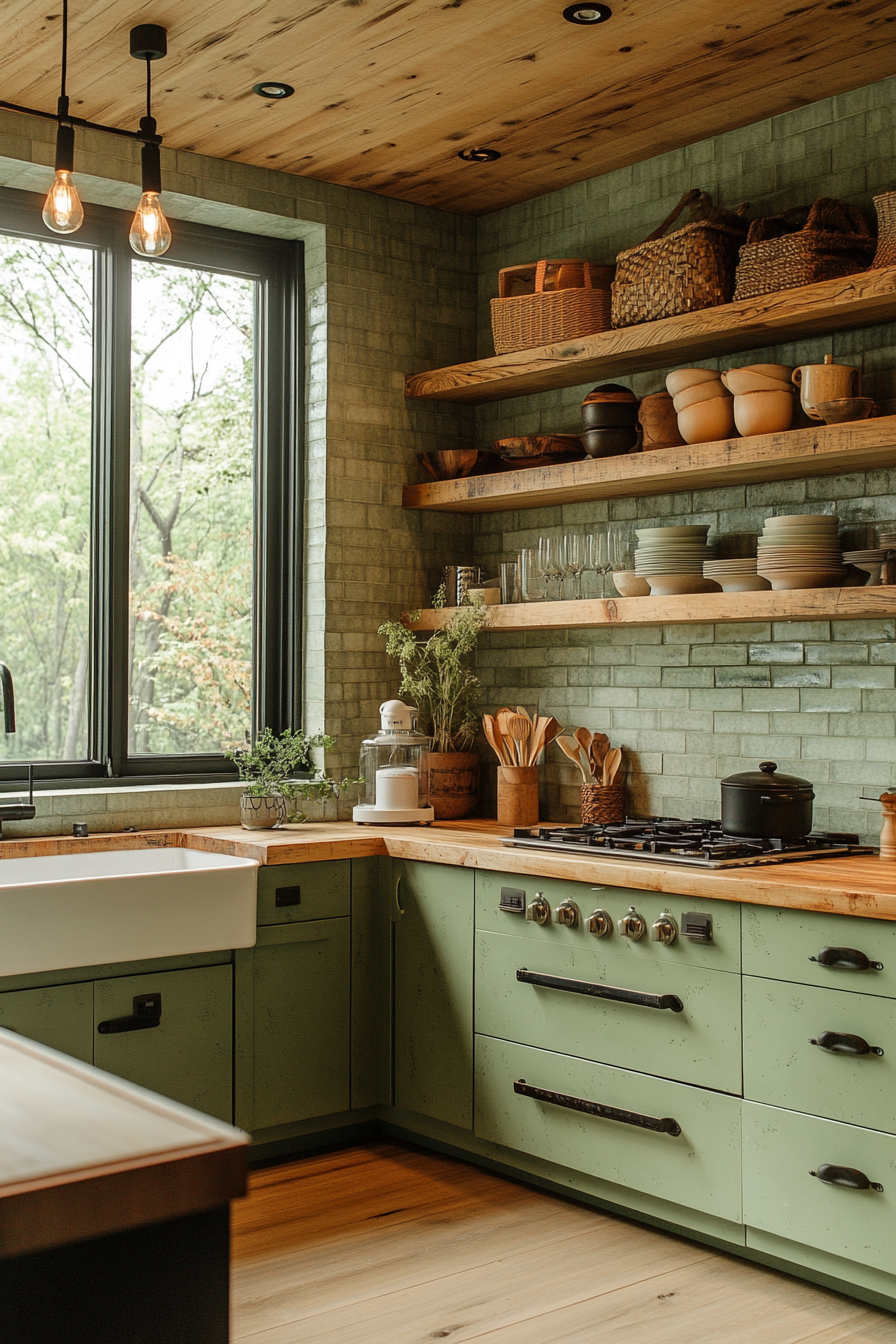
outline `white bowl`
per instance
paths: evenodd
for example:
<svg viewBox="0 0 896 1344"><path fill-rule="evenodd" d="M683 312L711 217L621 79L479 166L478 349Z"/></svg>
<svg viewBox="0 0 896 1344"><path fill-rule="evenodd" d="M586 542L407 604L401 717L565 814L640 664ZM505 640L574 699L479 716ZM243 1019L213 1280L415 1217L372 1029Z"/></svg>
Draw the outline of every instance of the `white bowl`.
<svg viewBox="0 0 896 1344"><path fill-rule="evenodd" d="M651 575L648 579L652 596L664 596L694 594L722 591L721 585L698 574L680 573L674 574Z"/></svg>
<svg viewBox="0 0 896 1344"><path fill-rule="evenodd" d="M727 577L717 576L717 580L721 585L724 592L741 592L764 591L770 590L772 586L769 580L761 576L744 574L737 576L733 575Z"/></svg>
<svg viewBox="0 0 896 1344"><path fill-rule="evenodd" d="M826 527L839 526L839 516L829 514L821 515L799 515L778 515L770 516L765 519L764 526L768 528L786 527L792 525L799 526L820 525Z"/></svg>
<svg viewBox="0 0 896 1344"><path fill-rule="evenodd" d="M706 382L720 379L719 371L700 368L685 368L673 372L667 375L665 382L667 391L674 397L687 388Z"/></svg>
<svg viewBox="0 0 896 1344"><path fill-rule="evenodd" d="M799 571L795 570L784 573L769 573L760 577L768 577L773 591L788 591L792 590L842 586L844 575L840 573L832 573L815 570Z"/></svg>
<svg viewBox="0 0 896 1344"><path fill-rule="evenodd" d="M638 540L654 538L666 538L705 537L709 530L710 524L705 525L689 525L635 529Z"/></svg>

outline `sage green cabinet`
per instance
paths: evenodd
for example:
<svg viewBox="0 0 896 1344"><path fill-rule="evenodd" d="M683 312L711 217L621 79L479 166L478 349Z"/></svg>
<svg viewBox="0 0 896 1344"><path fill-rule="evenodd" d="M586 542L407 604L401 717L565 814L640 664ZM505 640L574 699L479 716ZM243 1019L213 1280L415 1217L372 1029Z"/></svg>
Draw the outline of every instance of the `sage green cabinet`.
<svg viewBox="0 0 896 1344"><path fill-rule="evenodd" d="M0 993L0 1026L89 1063L93 1063L93 981L20 990Z"/></svg>
<svg viewBox="0 0 896 1344"><path fill-rule="evenodd" d="M744 1180L744 1222L753 1228L892 1274L896 1271L896 1136L745 1101L743 1108ZM881 1185L883 1190L846 1188L826 1183L811 1174L823 1165L860 1170L869 1181Z"/></svg>
<svg viewBox="0 0 896 1344"><path fill-rule="evenodd" d="M94 1032L93 1063L98 1067L228 1122L232 1120L232 966L219 965L111 978L94 982L93 1008ZM99 1024L133 1015L135 995L161 994L161 1015L158 1025L148 1029L107 1033L99 1031Z"/></svg>
<svg viewBox="0 0 896 1344"><path fill-rule="evenodd" d="M896 922L771 907L743 906L743 970L745 974L841 990L896 998ZM856 969L823 964L816 959L823 948L842 948L861 953L868 961L881 963L880 967Z"/></svg>
<svg viewBox="0 0 896 1344"><path fill-rule="evenodd" d="M476 1036L476 1136L621 1186L618 1202L625 1204L625 1189L636 1190L737 1223L741 1220L740 1098L515 1044ZM675 1135L596 1115L515 1091L515 1082L585 1103L594 1102L643 1117L674 1120L681 1130Z"/></svg>
<svg viewBox="0 0 896 1344"><path fill-rule="evenodd" d="M393 859L390 874L390 902L393 931L393 967L394 1001L393 1050L394 1103L397 1107L429 1116L463 1129L473 1128L473 955L474 897L472 872L458 867Z"/></svg>
<svg viewBox="0 0 896 1344"><path fill-rule="evenodd" d="M351 920L347 917L295 922L259 928L256 947L236 953L238 1009L237 1052L239 1085L236 1112L236 1124L257 1131L350 1109L350 1028Z"/></svg>
<svg viewBox="0 0 896 1344"><path fill-rule="evenodd" d="M349 916L351 904L351 869L348 859L307 863L261 866L258 871L257 904L257 922L259 926L274 925Z"/></svg>
<svg viewBox="0 0 896 1344"><path fill-rule="evenodd" d="M896 1002L890 999L746 976L743 983L744 1095L752 1100L880 1130L896 1131ZM820 1040L825 1032L855 1037L884 1052L853 1055L829 1052L810 1042Z"/></svg>

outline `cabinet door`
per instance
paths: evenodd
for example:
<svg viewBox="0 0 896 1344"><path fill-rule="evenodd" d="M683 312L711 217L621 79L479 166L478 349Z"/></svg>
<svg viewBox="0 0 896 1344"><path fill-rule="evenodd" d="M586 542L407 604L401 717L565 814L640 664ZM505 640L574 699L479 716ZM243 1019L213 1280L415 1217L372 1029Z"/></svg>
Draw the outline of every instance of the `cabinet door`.
<svg viewBox="0 0 896 1344"><path fill-rule="evenodd" d="M232 1120L232 966L228 964L95 981L94 992L94 1063L105 1070L226 1121ZM160 994L162 1011L157 1025L137 1030L100 1030L100 1026L133 1016L135 995Z"/></svg>
<svg viewBox="0 0 896 1344"><path fill-rule="evenodd" d="M237 1107L237 1123L257 1130L346 1111L350 1105L350 921L349 917L260 928L255 948L237 957L238 993L241 1004L241 1038L238 1044L239 1060L251 1060L249 1096ZM247 1034L252 1049L245 1048Z"/></svg>
<svg viewBox="0 0 896 1344"><path fill-rule="evenodd" d="M89 981L72 984L0 993L0 1026L89 1063L93 1063L93 984Z"/></svg>
<svg viewBox="0 0 896 1344"><path fill-rule="evenodd" d="M394 933L394 1105L468 1129L472 1128L473 1012L473 872L457 867L396 860L391 870L391 902Z"/></svg>

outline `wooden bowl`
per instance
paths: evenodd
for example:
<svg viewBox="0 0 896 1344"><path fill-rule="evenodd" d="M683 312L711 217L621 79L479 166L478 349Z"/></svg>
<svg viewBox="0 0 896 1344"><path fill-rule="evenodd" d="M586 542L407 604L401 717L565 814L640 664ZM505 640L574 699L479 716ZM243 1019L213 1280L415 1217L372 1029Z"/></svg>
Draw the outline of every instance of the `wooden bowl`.
<svg viewBox="0 0 896 1344"><path fill-rule="evenodd" d="M552 457L582 449L581 436L568 434L554 434L556 435L522 436L493 441L492 448L497 455L503 459Z"/></svg>
<svg viewBox="0 0 896 1344"><path fill-rule="evenodd" d="M466 450L437 450L418 453L417 460L428 474L435 480L447 480L465 477L471 475L479 460L480 454L478 449Z"/></svg>
<svg viewBox="0 0 896 1344"><path fill-rule="evenodd" d="M873 398L855 397L853 398L842 398L819 402L816 407L826 424L835 424L851 422L868 418L874 407Z"/></svg>

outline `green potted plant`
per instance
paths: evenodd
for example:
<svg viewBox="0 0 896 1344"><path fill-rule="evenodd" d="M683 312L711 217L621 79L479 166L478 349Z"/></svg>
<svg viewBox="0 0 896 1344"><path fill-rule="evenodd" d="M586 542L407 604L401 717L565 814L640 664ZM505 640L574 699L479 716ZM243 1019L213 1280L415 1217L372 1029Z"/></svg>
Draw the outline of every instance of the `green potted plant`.
<svg viewBox="0 0 896 1344"><path fill-rule="evenodd" d="M270 728L265 728L250 747L225 753L236 765L245 789L240 800L240 820L245 829L264 829L308 821L308 816L296 807L297 799L323 801L331 797L338 798L340 789L360 781L354 779L334 780L321 769L315 769L310 754L313 748L332 749L335 740L323 733L308 735L301 730L285 730L277 736Z"/></svg>
<svg viewBox="0 0 896 1344"><path fill-rule="evenodd" d="M481 600L455 608L444 626L427 637L420 638L403 622L386 622L377 631L385 637L387 654L398 661L402 678L397 693L417 706L421 729L433 737L433 747L428 757L429 777L429 798L437 820L459 819L470 814L479 798L479 756L472 748L479 725L477 707L482 685L468 664L489 611ZM445 607L445 589L443 584L433 597L433 607ZM405 621L412 622L420 617L419 612L406 614Z"/></svg>

